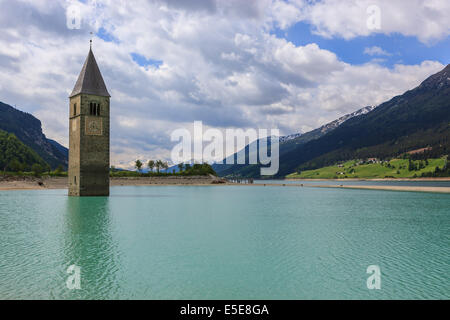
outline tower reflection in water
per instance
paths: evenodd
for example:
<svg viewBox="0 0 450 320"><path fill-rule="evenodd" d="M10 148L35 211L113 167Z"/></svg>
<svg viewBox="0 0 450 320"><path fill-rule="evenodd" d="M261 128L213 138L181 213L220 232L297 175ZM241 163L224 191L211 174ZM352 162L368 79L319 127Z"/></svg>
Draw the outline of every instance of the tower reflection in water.
<svg viewBox="0 0 450 320"><path fill-rule="evenodd" d="M117 298L118 290L118 286L116 276L118 269L118 253L117 244L112 237L112 220L109 197L69 197L67 201L64 254L67 263L66 269L71 265L75 265L81 267L81 290L67 290L69 298L99 299L110 298ZM71 275L67 273L67 278Z"/></svg>

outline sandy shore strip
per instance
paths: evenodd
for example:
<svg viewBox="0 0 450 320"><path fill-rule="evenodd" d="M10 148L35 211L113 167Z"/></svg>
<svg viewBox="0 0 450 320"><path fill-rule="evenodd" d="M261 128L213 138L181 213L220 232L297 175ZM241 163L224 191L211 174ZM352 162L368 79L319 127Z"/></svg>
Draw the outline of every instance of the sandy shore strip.
<svg viewBox="0 0 450 320"><path fill-rule="evenodd" d="M0 190L28 190L51 189L62 189L67 188L67 177L38 178L25 176L21 177L0 176Z"/></svg>
<svg viewBox="0 0 450 320"><path fill-rule="evenodd" d="M173 177L115 177L111 178L110 183L111 186L139 186L162 185L219 185L230 184L223 179L212 176L187 176L185 177L175 176ZM57 189L68 189L68 181L67 177L46 177L40 178L25 176L20 177L4 176L0 176L0 190L34 190Z"/></svg>
<svg viewBox="0 0 450 320"><path fill-rule="evenodd" d="M321 185L307 184L303 184L285 183L287 184L279 183L267 183L265 184L261 183L250 185L253 186L265 186L294 187L317 188L325 188L356 189L377 190L396 191L419 192L444 193L450 193L450 187L442 187L412 186L374 186L352 185Z"/></svg>
<svg viewBox="0 0 450 320"><path fill-rule="evenodd" d="M332 188L351 189L355 189L378 190L395 191L418 192L442 193L450 193L450 187L441 187L409 186L368 186L346 185L304 185L305 187L322 188Z"/></svg>

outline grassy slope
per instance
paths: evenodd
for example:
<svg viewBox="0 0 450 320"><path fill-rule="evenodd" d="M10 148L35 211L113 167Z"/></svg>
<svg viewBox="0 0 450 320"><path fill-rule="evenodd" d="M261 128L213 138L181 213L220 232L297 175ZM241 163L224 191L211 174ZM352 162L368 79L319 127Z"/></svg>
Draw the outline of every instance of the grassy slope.
<svg viewBox="0 0 450 320"><path fill-rule="evenodd" d="M338 167L337 165L324 167L319 169L303 171L301 174L294 173L287 176L286 178L320 179L346 178L383 178L387 177L402 178L412 178L415 176L420 177L423 172L433 172L437 166L441 169L445 163L445 159L428 159L428 166L422 169L414 171L408 171L408 160L400 159L394 159L389 162L392 168L388 168L385 164L371 164L355 165L357 161L354 160L343 163L344 167ZM420 162L418 160L413 162L417 164ZM340 172L344 172L346 174L337 174ZM350 173L353 168L354 172Z"/></svg>

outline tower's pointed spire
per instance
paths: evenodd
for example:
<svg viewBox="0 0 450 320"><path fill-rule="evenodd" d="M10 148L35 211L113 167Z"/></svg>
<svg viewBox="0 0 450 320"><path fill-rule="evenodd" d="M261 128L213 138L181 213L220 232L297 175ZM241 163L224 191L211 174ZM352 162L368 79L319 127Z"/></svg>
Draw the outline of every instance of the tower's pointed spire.
<svg viewBox="0 0 450 320"><path fill-rule="evenodd" d="M102 76L92 51L92 39L91 44L89 52L79 76L74 88L70 96L71 97L81 93L92 94L94 95L110 97Z"/></svg>

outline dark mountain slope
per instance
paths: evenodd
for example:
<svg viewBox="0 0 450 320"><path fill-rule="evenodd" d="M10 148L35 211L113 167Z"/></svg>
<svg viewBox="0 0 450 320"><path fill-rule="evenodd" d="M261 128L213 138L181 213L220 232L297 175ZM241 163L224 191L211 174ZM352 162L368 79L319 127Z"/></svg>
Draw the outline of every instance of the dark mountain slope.
<svg viewBox="0 0 450 320"><path fill-rule="evenodd" d="M46 138L42 131L41 122L30 114L18 110L9 105L0 102L0 129L13 134L26 145L32 149L53 168L56 168L59 164L66 168L68 161L68 153L67 149L56 142Z"/></svg>

